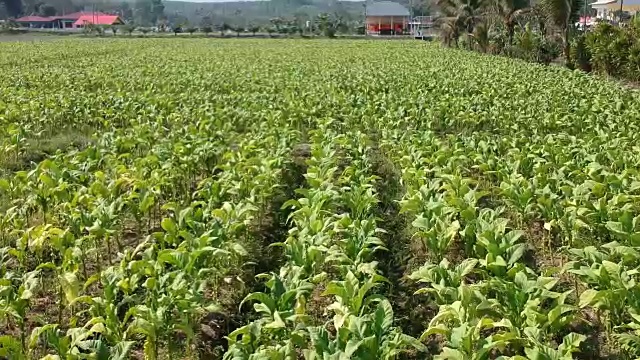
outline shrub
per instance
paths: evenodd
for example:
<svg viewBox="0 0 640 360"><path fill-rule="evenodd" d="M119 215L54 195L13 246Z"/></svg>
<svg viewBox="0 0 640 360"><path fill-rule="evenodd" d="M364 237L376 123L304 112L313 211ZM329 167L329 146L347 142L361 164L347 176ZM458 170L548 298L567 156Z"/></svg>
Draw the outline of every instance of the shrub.
<svg viewBox="0 0 640 360"><path fill-rule="evenodd" d="M625 75L629 80L636 81L640 81L640 41L636 38L633 44L629 49L628 61L625 67Z"/></svg>
<svg viewBox="0 0 640 360"><path fill-rule="evenodd" d="M542 37L538 50L537 62L547 65L560 56L562 52L562 40L557 38Z"/></svg>
<svg viewBox="0 0 640 360"><path fill-rule="evenodd" d="M508 49L508 41L506 31L503 29L497 29L497 31L490 32L489 47L488 52L495 55L502 55L507 53Z"/></svg>
<svg viewBox="0 0 640 360"><path fill-rule="evenodd" d="M620 77L624 75L626 66L629 56L629 51L633 44L634 40L631 31L606 23L599 23L593 31L588 34L586 38L586 46L591 55L591 66L593 71L611 76Z"/></svg>
<svg viewBox="0 0 640 360"><path fill-rule="evenodd" d="M591 72L591 54L586 42L588 36L580 35L575 37L571 43L570 54L571 61L574 68L587 72Z"/></svg>
<svg viewBox="0 0 640 360"><path fill-rule="evenodd" d="M544 37L539 32L535 31L534 32L528 24L525 27L517 30L514 37L513 45L509 46L507 45L505 49L505 54L512 57L534 62L542 63L547 65L560 56L562 50L561 39Z"/></svg>
<svg viewBox="0 0 640 360"><path fill-rule="evenodd" d="M538 54L542 40L538 34L531 30L530 26L527 24L524 28L517 30L514 37L513 45L507 48L508 55L514 57L534 62L537 62Z"/></svg>

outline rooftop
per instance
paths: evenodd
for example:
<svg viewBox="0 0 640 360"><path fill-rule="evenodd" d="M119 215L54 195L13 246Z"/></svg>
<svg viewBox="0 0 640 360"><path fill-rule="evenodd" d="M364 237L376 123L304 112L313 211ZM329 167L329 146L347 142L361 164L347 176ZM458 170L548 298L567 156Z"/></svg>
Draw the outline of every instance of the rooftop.
<svg viewBox="0 0 640 360"><path fill-rule="evenodd" d="M45 17L30 15L32 16L26 16L16 19L17 22L47 22L52 21L55 19L51 17Z"/></svg>
<svg viewBox="0 0 640 360"><path fill-rule="evenodd" d="M77 19L77 21L73 24L76 26L80 26L85 24L104 25L112 25L118 22L121 22L119 16L113 15L83 15Z"/></svg>
<svg viewBox="0 0 640 360"><path fill-rule="evenodd" d="M75 12L68 14L63 15L48 17L36 16L34 15L26 16L16 19L17 22L50 22L56 20L62 19L67 20L77 20L83 17L93 18L105 16L112 16L101 12L94 12L96 13L88 12Z"/></svg>

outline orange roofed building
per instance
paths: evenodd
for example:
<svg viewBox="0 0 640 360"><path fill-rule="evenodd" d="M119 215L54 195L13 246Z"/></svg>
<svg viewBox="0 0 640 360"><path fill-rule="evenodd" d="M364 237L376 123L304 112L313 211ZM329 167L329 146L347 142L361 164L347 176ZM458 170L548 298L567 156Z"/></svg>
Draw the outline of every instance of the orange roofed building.
<svg viewBox="0 0 640 360"><path fill-rule="evenodd" d="M36 28L65 29L81 28L90 24L97 25L122 25L124 23L120 17L116 15L111 15L100 12L77 12L69 14L49 17L33 16L27 16L19 18L15 20L21 27Z"/></svg>

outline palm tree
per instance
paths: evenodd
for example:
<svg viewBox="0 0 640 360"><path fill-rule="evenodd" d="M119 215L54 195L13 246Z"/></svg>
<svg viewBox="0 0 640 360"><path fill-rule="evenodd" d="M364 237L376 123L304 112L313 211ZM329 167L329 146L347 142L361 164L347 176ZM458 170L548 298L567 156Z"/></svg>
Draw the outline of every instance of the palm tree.
<svg viewBox="0 0 640 360"><path fill-rule="evenodd" d="M549 23L556 27L560 30L563 43L563 52L566 64L570 64L570 27L572 19L580 8L581 0L541 0L540 3Z"/></svg>
<svg viewBox="0 0 640 360"><path fill-rule="evenodd" d="M496 16L503 22L508 35L508 44L512 46L512 43L518 16L519 15L527 10L530 4L529 0L494 0L494 1L491 7Z"/></svg>
<svg viewBox="0 0 640 360"><path fill-rule="evenodd" d="M482 21L483 21L488 10L489 0L437 0L437 5L445 15L444 21L441 26L443 26L443 30L450 34L459 35L459 30L462 29L468 34L472 34L475 26ZM456 31L452 31L451 26L459 27ZM457 36L455 40L457 43Z"/></svg>
<svg viewBox="0 0 640 360"><path fill-rule="evenodd" d="M490 38L489 37L489 26L486 22L482 22L475 27L473 34L473 39L479 51L486 53L489 47Z"/></svg>
<svg viewBox="0 0 640 360"><path fill-rule="evenodd" d="M530 9L527 13L527 18L528 16L527 22L531 21L537 23L540 32L543 36L547 36L547 17L545 11L539 2L530 8Z"/></svg>
<svg viewBox="0 0 640 360"><path fill-rule="evenodd" d="M460 34L460 29L463 27L459 23L456 18L449 18L444 20L440 23L440 27L441 37L443 42L446 46L450 47L454 44L456 48L458 45L458 41Z"/></svg>

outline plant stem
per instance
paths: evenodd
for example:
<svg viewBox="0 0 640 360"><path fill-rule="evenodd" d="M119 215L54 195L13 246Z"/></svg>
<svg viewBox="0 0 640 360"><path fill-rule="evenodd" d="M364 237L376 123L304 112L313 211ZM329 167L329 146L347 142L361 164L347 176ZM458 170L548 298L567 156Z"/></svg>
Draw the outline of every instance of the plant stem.
<svg viewBox="0 0 640 360"><path fill-rule="evenodd" d="M63 286L59 286L59 294L58 313L57 322L58 324L62 324L63 303L64 299L64 293L62 287Z"/></svg>

